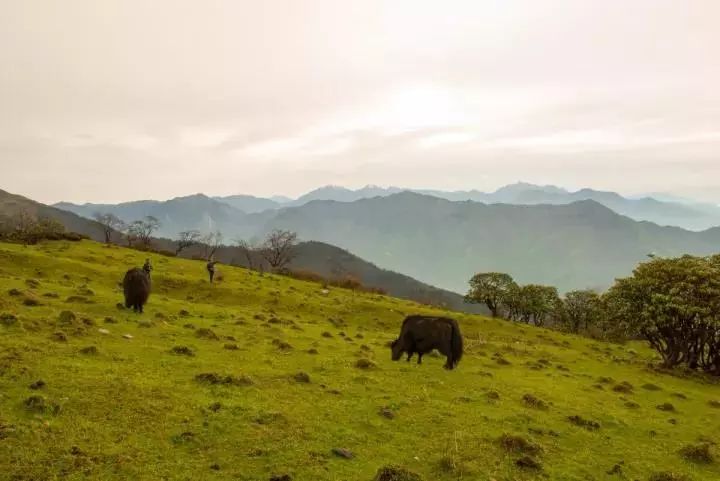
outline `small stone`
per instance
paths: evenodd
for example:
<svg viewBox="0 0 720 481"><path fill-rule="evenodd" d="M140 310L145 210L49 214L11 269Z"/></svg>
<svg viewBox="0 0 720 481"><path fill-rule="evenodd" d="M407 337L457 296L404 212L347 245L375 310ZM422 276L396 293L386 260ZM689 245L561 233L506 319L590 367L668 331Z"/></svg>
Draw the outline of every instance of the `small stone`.
<svg viewBox="0 0 720 481"><path fill-rule="evenodd" d="M354 458L354 454L350 450L343 448L332 448L332 453L339 457L345 458L346 459L350 459Z"/></svg>
<svg viewBox="0 0 720 481"><path fill-rule="evenodd" d="M100 334L104 334L105 335L110 334L110 331L106 329L102 328L99 328L98 331Z"/></svg>
<svg viewBox="0 0 720 481"><path fill-rule="evenodd" d="M127 340L133 339L133 336L130 334L125 334L122 337L125 339L129 339Z"/></svg>

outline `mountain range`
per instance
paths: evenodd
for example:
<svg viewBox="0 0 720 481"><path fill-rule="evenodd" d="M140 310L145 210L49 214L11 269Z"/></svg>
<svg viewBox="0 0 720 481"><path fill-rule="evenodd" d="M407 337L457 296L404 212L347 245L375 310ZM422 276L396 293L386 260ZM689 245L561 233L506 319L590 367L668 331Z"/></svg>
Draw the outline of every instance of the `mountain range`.
<svg viewBox="0 0 720 481"><path fill-rule="evenodd" d="M460 294L428 285L403 274L380 268L338 247L320 242L301 242L296 249L296 255L290 266L292 269L309 271L330 279L351 276L360 281L364 286L380 288L392 296L435 305L442 305L454 310L477 313L486 313L484 306L466 304ZM104 241L104 232L102 226L93 220L58 208L49 206L0 190L0 227L6 222L12 222L13 217L24 211L38 218L51 218L61 223L68 231L77 232L97 241ZM228 208L202 196L179 199L174 205L181 212L184 207L197 214L201 205L210 206L209 213L222 214ZM246 258L237 247L223 246L216 254L216 260L228 264L247 266ZM167 251L174 251L176 246L174 241L164 238L154 238L153 243L156 248ZM172 222L178 220L177 213L171 210L161 211L156 209L152 212ZM192 247L182 252L183 257L201 257L203 249L199 247ZM140 217L134 206L128 206L124 214Z"/></svg>
<svg viewBox="0 0 720 481"><path fill-rule="evenodd" d="M708 254L720 250L720 227L697 232L675 227L665 227L649 221L638 221L618 212L632 207L645 216L653 206L658 215L682 215L684 208L698 209L695 205L662 202L651 199L628 199L612 193L584 190L571 193L556 187L513 184L488 195L477 192L454 193L453 201L441 197L434 191L422 193L371 187L357 191L335 187L326 187L290 202L278 202L276 207L258 212L246 212L223 201L199 194L163 202L143 201L102 207L127 220L153 214L164 223L159 235L173 238L178 231L192 228L223 231L226 240L260 238L273 228L289 229L297 232L302 239L322 242L340 247L372 263L450 291L464 292L471 274L482 271L499 271L511 273L519 282L551 284L564 291L579 288L603 288L611 284L614 278L629 274L633 267L649 255ZM78 214L90 217L100 206L60 204ZM461 199L472 195L506 201L502 203L487 203ZM336 199L322 200L330 195Z"/></svg>

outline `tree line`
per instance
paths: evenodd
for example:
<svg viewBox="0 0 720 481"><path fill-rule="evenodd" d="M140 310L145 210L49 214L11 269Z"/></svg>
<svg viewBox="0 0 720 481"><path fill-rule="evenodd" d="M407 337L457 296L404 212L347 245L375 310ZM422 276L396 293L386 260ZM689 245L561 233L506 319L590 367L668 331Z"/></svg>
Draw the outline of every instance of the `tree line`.
<svg viewBox="0 0 720 481"><path fill-rule="evenodd" d="M262 241L237 239L234 243L236 248L240 250L249 268L256 270L262 270L266 267L273 272L282 272L295 257L298 238L295 232L279 229L275 229L267 234ZM114 214L97 212L92 217L102 226L106 243L112 243L113 237L118 233L123 236L129 247L150 248L153 240L153 234L163 225L156 217L150 216L127 223L123 221ZM174 240L174 255L178 255L185 250L195 247L201 247L203 252L202 257L209 261L220 248L225 246L223 233L220 230L204 234L198 230L193 229L180 232Z"/></svg>
<svg viewBox="0 0 720 481"><path fill-rule="evenodd" d="M471 278L466 301L485 304L494 317L503 317L514 321L562 329L569 332L586 334L611 340L644 339L656 350L663 360L663 366L670 368L682 366L720 376L720 255L702 257L685 255L677 258L654 258L637 266L631 276L619 279L604 293L587 290L570 291L561 297L555 287L534 284L518 285L509 274L493 272L477 274Z"/></svg>

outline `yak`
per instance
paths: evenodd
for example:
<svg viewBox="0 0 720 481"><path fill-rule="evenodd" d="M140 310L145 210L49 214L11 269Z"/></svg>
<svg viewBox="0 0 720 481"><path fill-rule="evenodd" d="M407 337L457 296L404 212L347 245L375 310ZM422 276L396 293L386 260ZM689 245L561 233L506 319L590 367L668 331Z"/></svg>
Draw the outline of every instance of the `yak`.
<svg viewBox="0 0 720 481"><path fill-rule="evenodd" d="M411 360L413 354L418 353L418 364L422 364L422 356L435 349L446 356L445 368L451 370L457 366L463 354L463 339L457 322L451 318L417 315L411 315L404 319L399 337L391 343L392 355L392 360L396 361L400 359L403 353L407 353L407 361Z"/></svg>
<svg viewBox="0 0 720 481"><path fill-rule="evenodd" d="M134 268L127 271L123 280L123 287L125 299L125 308L132 308L134 312L142 313L144 304L146 303L150 294L151 286L150 278L149 274L142 269L138 268Z"/></svg>

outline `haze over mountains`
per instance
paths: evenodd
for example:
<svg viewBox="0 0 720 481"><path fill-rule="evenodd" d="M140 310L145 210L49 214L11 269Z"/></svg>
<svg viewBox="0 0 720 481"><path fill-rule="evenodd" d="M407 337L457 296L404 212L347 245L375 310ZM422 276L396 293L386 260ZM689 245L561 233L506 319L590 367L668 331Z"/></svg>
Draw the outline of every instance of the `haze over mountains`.
<svg viewBox="0 0 720 481"><path fill-rule="evenodd" d="M162 221L160 235L172 238L183 229L222 230L226 240L259 238L275 227L297 231L303 240L313 240L335 245L382 267L406 274L423 282L457 292L465 292L468 278L478 271L498 271L511 273L519 282L551 284L562 290L607 287L616 277L627 275L636 264L648 255L708 254L720 250L720 227L696 232L677 227L665 227L659 224L675 224L700 228L720 224L720 208L709 205L658 201L650 198L630 199L617 194L586 189L571 193L561 188L518 183L504 187L492 193L427 191L412 192L397 188L367 187L357 190L328 186L311 192L295 200L283 201L246 196L211 198L201 194L164 201L140 201L114 205L86 205L60 204L56 206L87 217L98 211L111 211L127 222L151 214Z"/></svg>

